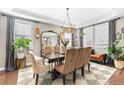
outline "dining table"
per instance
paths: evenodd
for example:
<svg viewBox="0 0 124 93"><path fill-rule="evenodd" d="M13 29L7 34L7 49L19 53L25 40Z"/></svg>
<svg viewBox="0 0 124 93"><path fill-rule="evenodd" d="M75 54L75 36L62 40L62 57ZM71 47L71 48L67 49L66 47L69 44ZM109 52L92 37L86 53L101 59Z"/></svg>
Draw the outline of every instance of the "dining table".
<svg viewBox="0 0 124 93"><path fill-rule="evenodd" d="M55 63L55 65L57 65L61 63L62 63L63 59L64 61L65 55L61 53L56 53L52 52L54 53L42 54L42 56L44 59L48 59L48 63L50 64L51 63Z"/></svg>

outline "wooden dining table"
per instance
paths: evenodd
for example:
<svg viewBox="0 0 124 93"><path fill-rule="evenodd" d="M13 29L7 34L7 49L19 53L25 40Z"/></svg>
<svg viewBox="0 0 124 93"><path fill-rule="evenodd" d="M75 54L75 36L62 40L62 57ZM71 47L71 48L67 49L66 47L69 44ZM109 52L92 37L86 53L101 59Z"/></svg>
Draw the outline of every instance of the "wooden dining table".
<svg viewBox="0 0 124 93"><path fill-rule="evenodd" d="M55 63L57 65L61 63L62 63L63 59L64 61L65 55L61 53L53 53L55 52L47 54L42 54L42 56L44 59L48 59L48 61L49 65L51 63Z"/></svg>

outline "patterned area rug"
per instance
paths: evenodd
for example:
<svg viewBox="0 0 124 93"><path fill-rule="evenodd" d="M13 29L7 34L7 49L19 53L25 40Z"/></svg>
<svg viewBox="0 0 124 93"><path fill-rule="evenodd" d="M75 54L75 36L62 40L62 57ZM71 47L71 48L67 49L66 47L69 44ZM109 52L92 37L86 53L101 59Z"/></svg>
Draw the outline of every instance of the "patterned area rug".
<svg viewBox="0 0 124 93"><path fill-rule="evenodd" d="M88 72L87 67L86 65L85 70L85 75L83 78L81 75L81 71L80 69L76 71L76 81L75 85L100 85L104 85L106 81L110 78L115 71L117 69L110 67L106 66L95 63L92 63L91 61L91 72ZM23 69L19 70L18 77L17 85L34 85L35 83L35 79L33 79L33 77L32 68L25 68L27 69ZM39 85L62 85L63 81L62 80L62 76L60 75L56 80L52 81L51 79L51 75L47 73L42 73L44 74L40 74L39 81ZM73 83L72 74L73 73L71 73L67 75L66 78L66 84L69 85L74 85Z"/></svg>

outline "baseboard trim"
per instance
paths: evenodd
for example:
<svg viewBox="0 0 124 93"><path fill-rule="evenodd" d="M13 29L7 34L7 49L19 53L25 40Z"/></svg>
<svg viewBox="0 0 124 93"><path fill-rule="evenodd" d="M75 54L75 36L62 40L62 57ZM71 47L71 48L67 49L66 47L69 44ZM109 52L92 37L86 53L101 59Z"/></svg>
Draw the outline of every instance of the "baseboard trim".
<svg viewBox="0 0 124 93"><path fill-rule="evenodd" d="M5 69L5 67L0 67L0 71L4 71Z"/></svg>

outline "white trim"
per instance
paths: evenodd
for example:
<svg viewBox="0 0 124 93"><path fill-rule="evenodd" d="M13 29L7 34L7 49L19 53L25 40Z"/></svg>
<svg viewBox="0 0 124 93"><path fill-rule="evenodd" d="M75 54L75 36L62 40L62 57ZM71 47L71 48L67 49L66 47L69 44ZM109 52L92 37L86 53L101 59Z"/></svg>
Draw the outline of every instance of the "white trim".
<svg viewBox="0 0 124 93"><path fill-rule="evenodd" d="M5 69L5 67L0 67L0 71L4 71Z"/></svg>

